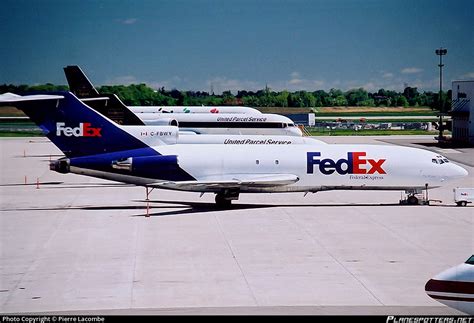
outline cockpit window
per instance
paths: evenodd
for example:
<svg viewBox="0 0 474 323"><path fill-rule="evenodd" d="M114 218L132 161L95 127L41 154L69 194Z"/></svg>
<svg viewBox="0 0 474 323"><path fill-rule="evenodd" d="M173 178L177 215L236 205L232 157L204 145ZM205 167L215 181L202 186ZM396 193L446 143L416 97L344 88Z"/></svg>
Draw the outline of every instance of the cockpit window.
<svg viewBox="0 0 474 323"><path fill-rule="evenodd" d="M474 255L472 255L465 263L470 265L474 265Z"/></svg>
<svg viewBox="0 0 474 323"><path fill-rule="evenodd" d="M449 160L446 158L442 156L438 155L437 154L436 158L434 158L432 159L432 163L439 164L449 163Z"/></svg>

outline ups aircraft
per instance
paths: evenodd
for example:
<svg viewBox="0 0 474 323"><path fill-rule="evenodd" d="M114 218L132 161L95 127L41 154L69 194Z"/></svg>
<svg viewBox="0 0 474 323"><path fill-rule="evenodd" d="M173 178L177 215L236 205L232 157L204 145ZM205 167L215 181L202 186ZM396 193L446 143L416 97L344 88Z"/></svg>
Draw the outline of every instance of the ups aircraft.
<svg viewBox="0 0 474 323"><path fill-rule="evenodd" d="M439 154L417 148L380 145L330 145L300 144L294 145L257 143L240 145L178 143L168 144L165 139L177 127L165 126L121 126L96 111L68 91L38 95L25 96L7 95L0 96L0 105L12 105L24 111L44 132L47 137L64 153L65 157L51 163L50 168L61 173L73 173L153 188L200 192L211 192L216 194L216 204L226 208L243 193L302 192L306 193L330 190L402 190L411 192L409 200L414 204L418 202L414 193L444 185L447 181L467 176L467 171Z"/></svg>
<svg viewBox="0 0 474 323"><path fill-rule="evenodd" d="M214 106L210 107L188 106L172 106L168 107L150 106L125 106L116 95L103 95L99 93L79 66L66 66L64 70L70 89L77 97L116 122L123 124L170 125L178 126L181 131L196 134L252 135L271 135L302 136L302 132L289 117L276 114L264 114L257 110L249 107Z"/></svg>

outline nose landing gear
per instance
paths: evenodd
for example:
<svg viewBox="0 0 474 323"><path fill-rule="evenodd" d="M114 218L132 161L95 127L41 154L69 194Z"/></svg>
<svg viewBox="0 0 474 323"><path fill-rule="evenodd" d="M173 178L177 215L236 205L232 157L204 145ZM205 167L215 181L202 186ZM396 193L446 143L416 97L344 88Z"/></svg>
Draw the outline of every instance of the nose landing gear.
<svg viewBox="0 0 474 323"><path fill-rule="evenodd" d="M408 205L418 205L419 203L419 199L414 195L409 195L407 199L406 200Z"/></svg>
<svg viewBox="0 0 474 323"><path fill-rule="evenodd" d="M420 189L413 189L407 190L405 191L406 197L400 199L399 204L406 205L429 205L431 201L438 202L442 202L438 200L431 200L428 197L428 184L425 184L425 188L424 190Z"/></svg>

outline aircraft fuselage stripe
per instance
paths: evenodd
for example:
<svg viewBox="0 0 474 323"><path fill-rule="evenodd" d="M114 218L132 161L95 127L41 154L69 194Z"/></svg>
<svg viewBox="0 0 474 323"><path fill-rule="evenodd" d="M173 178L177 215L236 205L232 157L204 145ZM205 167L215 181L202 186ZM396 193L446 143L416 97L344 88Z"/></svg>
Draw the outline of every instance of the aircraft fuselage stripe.
<svg viewBox="0 0 474 323"><path fill-rule="evenodd" d="M431 298L439 300L448 300L452 301L469 302L474 302L474 298L458 297L454 296L450 296L432 295L428 294Z"/></svg>
<svg viewBox="0 0 474 323"><path fill-rule="evenodd" d="M284 128L287 126L281 122L197 122L193 122L183 121L179 122L179 126L183 128L242 128Z"/></svg>
<svg viewBox="0 0 474 323"><path fill-rule="evenodd" d="M450 281L445 281L432 279L428 281L425 287L425 290L427 293L432 292L443 292L447 293L468 294L474 294L474 282Z"/></svg>

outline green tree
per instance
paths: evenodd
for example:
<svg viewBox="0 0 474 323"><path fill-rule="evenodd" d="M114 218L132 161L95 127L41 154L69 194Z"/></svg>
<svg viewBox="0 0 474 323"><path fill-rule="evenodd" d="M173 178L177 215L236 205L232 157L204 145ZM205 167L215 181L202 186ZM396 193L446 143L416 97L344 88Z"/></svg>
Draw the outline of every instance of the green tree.
<svg viewBox="0 0 474 323"><path fill-rule="evenodd" d="M408 107L409 105L408 101L406 97L402 95L400 95L399 97L398 95L397 102L397 106L399 106Z"/></svg>
<svg viewBox="0 0 474 323"><path fill-rule="evenodd" d="M366 92L363 88L359 88L357 89L352 89L345 93L346 101L347 99L347 104L350 106L366 106L369 101L369 97L367 91ZM373 106L373 102L372 100L372 104Z"/></svg>
<svg viewBox="0 0 474 323"><path fill-rule="evenodd" d="M348 104L347 100L344 95L341 95L337 96L334 100L334 105L337 106L347 106Z"/></svg>
<svg viewBox="0 0 474 323"><path fill-rule="evenodd" d="M414 106L417 102L419 98L419 94L417 89L415 86L414 88L410 87L406 87L404 90L403 95L408 101L408 103L410 106Z"/></svg>
<svg viewBox="0 0 474 323"><path fill-rule="evenodd" d="M256 107L259 106L258 103L258 98L254 96L245 96L243 97L242 98L242 102L244 106Z"/></svg>
<svg viewBox="0 0 474 323"><path fill-rule="evenodd" d="M285 90L276 95L274 99L275 106L280 107L288 107L289 105L288 99L289 97L289 92Z"/></svg>

